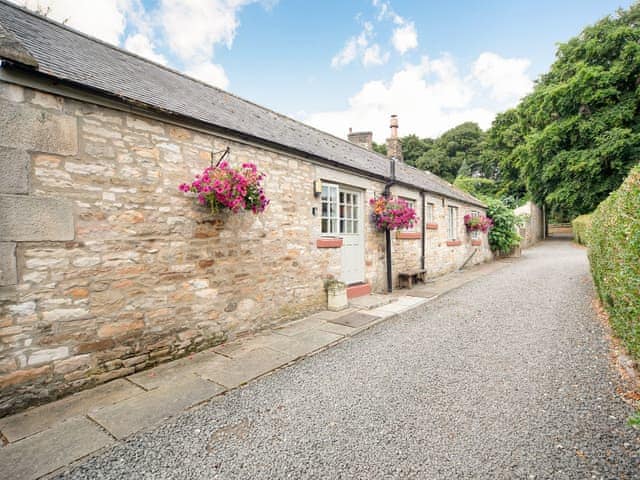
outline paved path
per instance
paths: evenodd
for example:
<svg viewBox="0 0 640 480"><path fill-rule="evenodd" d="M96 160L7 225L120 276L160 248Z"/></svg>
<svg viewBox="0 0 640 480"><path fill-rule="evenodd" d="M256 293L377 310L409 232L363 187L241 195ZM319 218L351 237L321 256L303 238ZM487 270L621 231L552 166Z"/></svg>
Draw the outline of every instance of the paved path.
<svg viewBox="0 0 640 480"><path fill-rule="evenodd" d="M356 337L191 410L155 428L135 435L62 474L62 478L173 478L177 479L298 478L640 478L640 433L625 424L632 410L615 393L617 377L608 360L608 346L602 329L590 307L592 289L584 250L563 242L551 242L527 251L523 259L402 315L379 324Z"/></svg>

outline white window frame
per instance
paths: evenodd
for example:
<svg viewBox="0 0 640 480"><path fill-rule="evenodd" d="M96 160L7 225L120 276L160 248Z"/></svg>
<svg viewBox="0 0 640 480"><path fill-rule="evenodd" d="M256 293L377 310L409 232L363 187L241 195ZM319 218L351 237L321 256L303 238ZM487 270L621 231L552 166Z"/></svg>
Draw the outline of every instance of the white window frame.
<svg viewBox="0 0 640 480"><path fill-rule="evenodd" d="M448 218L448 227L447 231L448 239L452 241L458 240L458 228L459 210L457 206L449 205L447 206Z"/></svg>
<svg viewBox="0 0 640 480"><path fill-rule="evenodd" d="M434 217L435 205L435 204L431 202L427 202L426 205L426 214L425 212L426 218L426 223L432 224L435 223Z"/></svg>
<svg viewBox="0 0 640 480"><path fill-rule="evenodd" d="M417 201L414 199L409 198L405 197L400 197L408 203L409 207L413 209L416 213L416 221L415 221L413 226L404 230L404 231L411 232L416 232L417 230L417 224L419 223L419 219L420 217L419 212L416 207Z"/></svg>
<svg viewBox="0 0 640 480"><path fill-rule="evenodd" d="M345 191L341 191L339 184L323 183L322 187L320 219L321 219L320 232L322 236L355 235L359 235L363 227L361 219L361 200L363 197L363 193L354 191L345 187ZM357 195L355 201L353 195Z"/></svg>
<svg viewBox="0 0 640 480"><path fill-rule="evenodd" d="M339 206L339 189L338 185L326 183L323 183L321 197L321 235L328 236L334 236L338 234ZM331 194L335 192L335 196ZM331 207L333 203L333 210ZM326 209L324 208L326 204Z"/></svg>
<svg viewBox="0 0 640 480"><path fill-rule="evenodd" d="M481 233L477 230L473 230L471 233L471 239L473 240L477 240L480 238L479 233ZM481 216L480 215L480 212L475 210L472 210L470 213L472 218Z"/></svg>

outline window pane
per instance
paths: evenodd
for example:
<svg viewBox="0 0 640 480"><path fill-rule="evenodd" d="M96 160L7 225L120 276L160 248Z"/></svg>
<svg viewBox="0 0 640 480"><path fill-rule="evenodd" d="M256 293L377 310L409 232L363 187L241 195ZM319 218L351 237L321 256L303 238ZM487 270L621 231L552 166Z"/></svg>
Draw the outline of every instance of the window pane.
<svg viewBox="0 0 640 480"><path fill-rule="evenodd" d="M328 226L328 220L324 218L322 219L321 220L321 232L324 233L329 233Z"/></svg>
<svg viewBox="0 0 640 480"><path fill-rule="evenodd" d="M358 225L358 221L356 220L354 220L353 223L353 233L359 233Z"/></svg>

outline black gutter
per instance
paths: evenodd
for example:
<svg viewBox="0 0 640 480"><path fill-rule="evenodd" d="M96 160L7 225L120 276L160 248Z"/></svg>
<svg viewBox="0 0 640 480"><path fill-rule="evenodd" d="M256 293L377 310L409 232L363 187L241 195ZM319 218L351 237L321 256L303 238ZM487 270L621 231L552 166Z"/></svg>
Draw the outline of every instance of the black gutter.
<svg viewBox="0 0 640 480"><path fill-rule="evenodd" d="M420 267L421 271L425 269L425 262L426 240L426 222L425 215L426 211L425 198L425 192L421 191L422 208L421 219L421 248Z"/></svg>
<svg viewBox="0 0 640 480"><path fill-rule="evenodd" d="M387 229L385 231L386 262L387 282L387 290L390 294L393 290L392 263L391 234L391 230ZM390 158L390 180L385 184L384 195L387 199L390 195L390 188L395 182L396 158Z"/></svg>

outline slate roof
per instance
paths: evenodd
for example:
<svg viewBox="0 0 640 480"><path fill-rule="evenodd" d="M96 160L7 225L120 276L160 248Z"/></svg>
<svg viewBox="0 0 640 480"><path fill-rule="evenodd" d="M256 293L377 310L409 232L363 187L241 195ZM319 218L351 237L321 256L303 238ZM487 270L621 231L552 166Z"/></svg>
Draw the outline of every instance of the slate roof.
<svg viewBox="0 0 640 480"><path fill-rule="evenodd" d="M385 157L206 84L88 36L56 22L0 0L0 57L35 69L39 72L141 106L192 119L260 141L282 146L329 163L386 178L390 176L390 163ZM436 176L400 163L396 176L400 182L455 199L478 205L483 205L479 200L453 187Z"/></svg>

